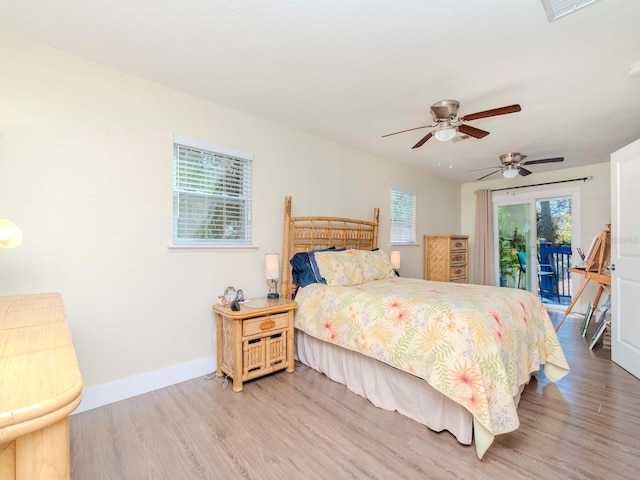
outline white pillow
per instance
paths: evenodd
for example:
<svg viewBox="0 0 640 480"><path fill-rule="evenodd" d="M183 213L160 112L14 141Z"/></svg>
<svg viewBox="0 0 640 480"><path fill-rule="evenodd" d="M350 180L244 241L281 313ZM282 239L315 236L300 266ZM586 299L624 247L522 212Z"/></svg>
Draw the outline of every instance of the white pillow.
<svg viewBox="0 0 640 480"><path fill-rule="evenodd" d="M369 251L365 250L358 250L357 253L358 258L363 275L364 281L370 281L384 279L393 277L395 274L388 255L382 250Z"/></svg>
<svg viewBox="0 0 640 480"><path fill-rule="evenodd" d="M331 251L315 252L314 256L321 274L328 286L349 286L358 285L364 283L364 279L359 260L357 250L351 249L342 251Z"/></svg>

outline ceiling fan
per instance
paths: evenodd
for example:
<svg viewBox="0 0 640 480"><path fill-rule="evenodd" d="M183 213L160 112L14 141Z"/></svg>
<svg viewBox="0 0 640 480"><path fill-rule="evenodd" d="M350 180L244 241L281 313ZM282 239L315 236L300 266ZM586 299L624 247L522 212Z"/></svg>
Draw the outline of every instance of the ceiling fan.
<svg viewBox="0 0 640 480"><path fill-rule="evenodd" d="M527 165L562 162L565 159L562 157L524 161L527 156L516 152L511 152L499 156L502 165L498 166L488 167L472 170L470 172L489 169L494 169L494 171L479 178L476 181L482 180L498 172L501 172L505 178L513 178L518 175L526 176L533 173L523 166Z"/></svg>
<svg viewBox="0 0 640 480"><path fill-rule="evenodd" d="M432 105L430 109L434 124L409 129L384 135L383 134L382 138L415 130L432 127L433 129L411 148L413 149L421 147L425 143L433 136L437 139L443 141L447 141L453 139L458 131L464 134L477 138L482 138L491 133L468 125L462 122L512 113L520 112L522 108L518 104L492 109L458 117L457 114L460 103L455 100L442 100Z"/></svg>

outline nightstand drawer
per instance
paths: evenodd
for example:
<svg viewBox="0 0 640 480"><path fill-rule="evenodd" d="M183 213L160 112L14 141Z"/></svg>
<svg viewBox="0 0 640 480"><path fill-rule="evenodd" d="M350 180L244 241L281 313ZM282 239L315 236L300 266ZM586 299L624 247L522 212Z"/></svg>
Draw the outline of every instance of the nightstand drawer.
<svg viewBox="0 0 640 480"><path fill-rule="evenodd" d="M249 336L264 333L274 330L288 327L288 314L284 313L282 314L275 314L244 321L243 324L243 336Z"/></svg>

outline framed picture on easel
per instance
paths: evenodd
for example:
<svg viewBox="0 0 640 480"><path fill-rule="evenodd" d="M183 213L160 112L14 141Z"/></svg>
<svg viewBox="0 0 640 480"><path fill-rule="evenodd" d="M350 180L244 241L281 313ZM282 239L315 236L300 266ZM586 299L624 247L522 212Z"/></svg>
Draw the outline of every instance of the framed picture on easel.
<svg viewBox="0 0 640 480"><path fill-rule="evenodd" d="M594 249L597 242L599 238L599 235L594 237L587 252L586 253L585 257L583 259L583 266L586 266L587 262L588 261L592 258Z"/></svg>
<svg viewBox="0 0 640 480"><path fill-rule="evenodd" d="M595 272L602 273L606 270L606 266L609 264L611 252L610 237L610 224L607 224L605 229L601 232L599 236L595 237L585 258L585 270Z"/></svg>

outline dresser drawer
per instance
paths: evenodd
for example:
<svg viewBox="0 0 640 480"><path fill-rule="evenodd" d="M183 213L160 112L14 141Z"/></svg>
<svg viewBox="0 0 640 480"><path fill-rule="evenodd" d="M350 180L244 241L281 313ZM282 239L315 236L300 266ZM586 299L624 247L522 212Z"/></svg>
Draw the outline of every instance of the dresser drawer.
<svg viewBox="0 0 640 480"><path fill-rule="evenodd" d="M467 257L466 252L452 252L451 255L450 259L451 265L465 265L467 262Z"/></svg>
<svg viewBox="0 0 640 480"><path fill-rule="evenodd" d="M450 249L452 252L457 251L466 251L467 249L467 239L461 238L452 238L450 241Z"/></svg>
<svg viewBox="0 0 640 480"><path fill-rule="evenodd" d="M458 278L464 278L466 275L466 265L460 265L458 266L452 266L450 269L450 277L452 280Z"/></svg>
<svg viewBox="0 0 640 480"><path fill-rule="evenodd" d="M288 327L288 313L284 313L280 314L269 315L249 320L245 320L243 323L243 336L249 336L262 333L267 333L274 330Z"/></svg>

